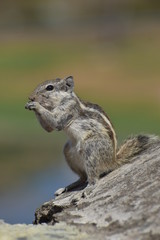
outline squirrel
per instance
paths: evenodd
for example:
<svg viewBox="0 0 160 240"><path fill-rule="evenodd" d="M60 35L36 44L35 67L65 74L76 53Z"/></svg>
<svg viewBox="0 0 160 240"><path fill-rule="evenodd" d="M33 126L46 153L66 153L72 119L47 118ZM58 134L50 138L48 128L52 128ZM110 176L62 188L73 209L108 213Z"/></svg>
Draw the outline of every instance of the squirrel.
<svg viewBox="0 0 160 240"><path fill-rule="evenodd" d="M74 172L79 176L79 180L64 188L58 190L54 195L58 195L64 192L83 188L88 185L95 184L98 179L124 164L132 161L134 156L139 154L150 147L150 146L159 141L159 137L152 135L139 135L129 138L117 149L117 143L116 134L112 124L109 118L99 105L83 101L74 93L74 81L72 76L68 77L63 79L58 78L54 80L48 80L37 86L37 87L30 96L25 108L34 111L42 127L48 132L55 130L59 131L63 130L68 135L69 139L64 148L65 159L72 170Z"/></svg>

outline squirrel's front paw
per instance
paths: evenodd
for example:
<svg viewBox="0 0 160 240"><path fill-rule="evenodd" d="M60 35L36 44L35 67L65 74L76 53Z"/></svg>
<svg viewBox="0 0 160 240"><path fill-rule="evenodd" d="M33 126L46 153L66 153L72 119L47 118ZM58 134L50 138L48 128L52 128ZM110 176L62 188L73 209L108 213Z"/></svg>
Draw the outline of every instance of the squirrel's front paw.
<svg viewBox="0 0 160 240"><path fill-rule="evenodd" d="M37 102L29 101L31 102L29 102L25 105L25 109L32 110L36 110L39 106L40 104Z"/></svg>

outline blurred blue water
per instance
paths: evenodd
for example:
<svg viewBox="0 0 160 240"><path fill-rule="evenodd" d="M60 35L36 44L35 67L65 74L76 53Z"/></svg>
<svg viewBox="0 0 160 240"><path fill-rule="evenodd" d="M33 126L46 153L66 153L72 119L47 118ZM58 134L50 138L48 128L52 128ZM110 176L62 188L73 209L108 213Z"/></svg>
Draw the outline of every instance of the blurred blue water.
<svg viewBox="0 0 160 240"><path fill-rule="evenodd" d="M36 208L40 207L40 205L54 197L54 192L59 188L63 187L76 180L78 178L71 171L65 162L62 164L51 167L44 172L35 173L35 176L29 177L25 183L18 188L14 188L8 192L0 196L0 218L7 222L11 224L21 223L25 223L30 224L34 219L34 213Z"/></svg>

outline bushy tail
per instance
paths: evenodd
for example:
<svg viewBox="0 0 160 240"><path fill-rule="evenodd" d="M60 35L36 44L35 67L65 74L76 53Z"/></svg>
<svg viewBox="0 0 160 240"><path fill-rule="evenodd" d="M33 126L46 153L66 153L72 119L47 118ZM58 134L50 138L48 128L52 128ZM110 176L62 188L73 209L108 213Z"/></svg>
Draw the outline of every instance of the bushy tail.
<svg viewBox="0 0 160 240"><path fill-rule="evenodd" d="M117 156L116 159L117 165L120 165L131 162L134 156L138 155L155 144L159 142L160 142L160 138L158 136L152 135L136 135L138 136L131 137L126 140L120 147L117 152Z"/></svg>

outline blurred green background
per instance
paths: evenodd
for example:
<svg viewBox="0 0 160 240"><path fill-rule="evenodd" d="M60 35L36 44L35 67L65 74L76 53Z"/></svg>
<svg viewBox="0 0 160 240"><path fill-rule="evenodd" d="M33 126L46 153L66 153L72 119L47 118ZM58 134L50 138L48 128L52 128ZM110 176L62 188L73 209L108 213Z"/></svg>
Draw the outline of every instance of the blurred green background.
<svg viewBox="0 0 160 240"><path fill-rule="evenodd" d="M33 113L25 110L24 106L30 93L41 82L47 79L51 79L73 75L75 80L75 91L84 100L100 104L110 117L116 130L119 143L130 134L143 133L150 133L159 134L160 109L160 2L153 0L138 1L114 0L115 1L102 0L72 1L59 0L33 1L7 0L0 2L0 125L1 136L0 141L0 217L11 223L24 222L28 223L32 221L35 208L52 197L55 190L68 184L77 178L69 169L65 163L62 152L63 146L67 137L61 132L46 133L40 126Z"/></svg>

